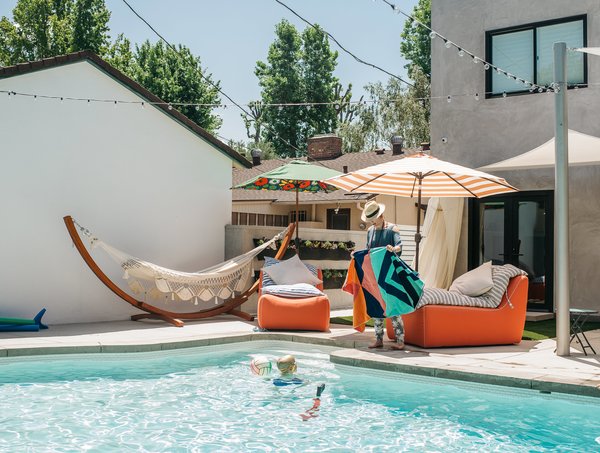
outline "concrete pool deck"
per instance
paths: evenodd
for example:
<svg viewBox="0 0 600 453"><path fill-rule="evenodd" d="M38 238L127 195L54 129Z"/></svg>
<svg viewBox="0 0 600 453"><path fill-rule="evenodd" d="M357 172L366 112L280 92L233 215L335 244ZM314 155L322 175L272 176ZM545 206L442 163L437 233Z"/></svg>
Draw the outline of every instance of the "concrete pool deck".
<svg viewBox="0 0 600 453"><path fill-rule="evenodd" d="M85 324L56 325L40 332L0 332L0 366L4 357L11 357L74 353L115 353L156 351L260 340L279 340L340 347L330 355L332 363L474 382L531 389L546 393L553 392L600 397L600 355L584 355L579 345L573 342L570 357L559 357L554 354L555 341L550 339L541 341L524 341L518 345L482 347L423 349L407 345L405 352L387 350L370 350L366 347L373 337L372 328L363 334L357 333L349 326L331 324L330 332L254 332L256 324L228 316L219 316L205 320L187 323L184 328L176 328L161 322L141 322L125 321ZM586 333L596 351L600 353L600 330Z"/></svg>

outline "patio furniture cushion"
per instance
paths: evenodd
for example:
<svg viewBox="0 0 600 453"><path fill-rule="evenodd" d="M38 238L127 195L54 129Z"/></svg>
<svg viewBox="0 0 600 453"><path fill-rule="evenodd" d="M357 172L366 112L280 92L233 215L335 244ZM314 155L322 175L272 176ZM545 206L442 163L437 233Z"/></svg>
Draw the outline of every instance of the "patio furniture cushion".
<svg viewBox="0 0 600 453"><path fill-rule="evenodd" d="M517 275L511 279L500 304L497 308L485 308L466 306L428 305L422 307L407 315L402 316L405 328L405 342L425 348L438 347L474 346L515 344L521 341L526 315L528 288L528 278L524 275ZM395 339L394 329L389 318L387 324L387 334L390 339Z"/></svg>
<svg viewBox="0 0 600 453"><path fill-rule="evenodd" d="M260 277L258 306L257 313L257 320L260 328L272 330L303 330L326 331L329 329L330 317L330 303L327 295L298 298L283 297L271 294L264 294L262 286L262 274ZM322 283L316 286L319 290L323 290ZM318 269L318 277L322 278L322 273Z"/></svg>
<svg viewBox="0 0 600 453"><path fill-rule="evenodd" d="M267 273L276 284L281 285L288 285L298 283L305 283L315 285L322 283L323 282L319 279L303 264L298 255L294 255L292 258L267 267L263 269L264 273Z"/></svg>
<svg viewBox="0 0 600 453"><path fill-rule="evenodd" d="M425 288L423 294L416 307L417 309L426 305L442 305L465 306L488 308L495 308L499 306L509 284L509 280L514 277L520 275L527 275L524 271L510 264L500 266L492 266L492 279L494 283L493 287L487 292L477 297L470 297L457 292L444 290L437 288Z"/></svg>
<svg viewBox="0 0 600 453"><path fill-rule="evenodd" d="M298 284L286 285L272 285L262 288L262 294L270 294L292 298L298 298L318 296L324 296L325 294L314 286L310 284L302 283L296 283Z"/></svg>
<svg viewBox="0 0 600 453"><path fill-rule="evenodd" d="M452 292L457 292L464 295L474 297L480 296L488 291L492 288L494 283L492 277L492 265L490 260L480 266L456 278L448 290Z"/></svg>
<svg viewBox="0 0 600 453"><path fill-rule="evenodd" d="M262 287L264 287L277 284L273 280L268 273L264 272L262 274ZM263 268L271 266L281 262L282 261L271 257L265 257L265 260ZM314 266L308 263L304 262L303 263L318 279L318 269Z"/></svg>

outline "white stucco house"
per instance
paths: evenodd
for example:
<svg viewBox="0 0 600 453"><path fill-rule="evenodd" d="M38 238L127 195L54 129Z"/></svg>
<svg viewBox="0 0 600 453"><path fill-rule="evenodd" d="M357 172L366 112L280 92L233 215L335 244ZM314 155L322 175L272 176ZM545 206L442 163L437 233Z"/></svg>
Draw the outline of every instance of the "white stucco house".
<svg viewBox="0 0 600 453"><path fill-rule="evenodd" d="M150 105L161 100L92 53L79 52L72 54L0 69L0 192L2 196L0 231L0 316L32 317L42 306L48 309L45 319L50 324L120 320L138 312L115 296L93 275L72 245L62 217L69 214L105 241L131 254L166 267L187 271L196 271L223 261L225 245L225 225L231 221L232 166L251 167L250 162L176 110L163 105ZM122 273L116 264L99 254L96 258L110 278L119 284ZM133 103L89 102L85 99L129 101ZM64 99L49 99L42 96L56 96Z"/></svg>

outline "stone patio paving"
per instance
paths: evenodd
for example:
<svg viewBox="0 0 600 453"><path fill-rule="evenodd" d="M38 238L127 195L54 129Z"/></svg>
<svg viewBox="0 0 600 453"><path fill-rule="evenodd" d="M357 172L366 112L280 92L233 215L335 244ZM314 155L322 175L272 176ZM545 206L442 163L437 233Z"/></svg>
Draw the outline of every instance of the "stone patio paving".
<svg viewBox="0 0 600 453"><path fill-rule="evenodd" d="M579 345L574 342L571 357L558 357L554 354L555 340L525 341L518 345L486 347L423 349L408 345L405 351L398 352L387 349L373 351L365 347L373 338L372 329L363 334L355 332L350 326L332 325L330 332L254 332L256 324L228 316L219 316L206 320L187 323L184 328L175 328L160 322L135 322L129 321L51 326L49 330L34 332L0 332L0 366L4 357L73 353L112 353L154 351L260 340L282 340L336 346L340 349L331 353L331 361L340 364L468 381L532 389L544 392L555 392L600 397L600 355L583 355ZM600 330L587 333L596 351L600 353Z"/></svg>

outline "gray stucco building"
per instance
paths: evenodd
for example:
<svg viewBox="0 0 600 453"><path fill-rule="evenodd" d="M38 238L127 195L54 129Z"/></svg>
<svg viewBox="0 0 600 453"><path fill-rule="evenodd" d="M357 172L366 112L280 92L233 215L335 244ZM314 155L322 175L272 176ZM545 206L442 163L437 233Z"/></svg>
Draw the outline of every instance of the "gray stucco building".
<svg viewBox="0 0 600 453"><path fill-rule="evenodd" d="M434 155L448 161L475 168L516 156L539 146L554 136L554 94L529 90L528 86L484 67L483 61L475 61L467 54L460 56L457 47L449 46L438 36L432 40L432 81L431 148ZM569 2L560 0L432 0L432 28L464 49L522 79L543 85L552 82L552 46L554 41L566 41L568 47L600 46L600 0L580 0ZM470 201L465 217L457 266L458 274L487 260L518 264L530 273L530 310L553 311L553 209L554 169L533 170L517 170L499 173L520 190L518 194ZM600 308L600 166L570 167L571 305L580 308ZM569 52L569 80L574 86L568 90L569 129L600 137L600 57Z"/></svg>

